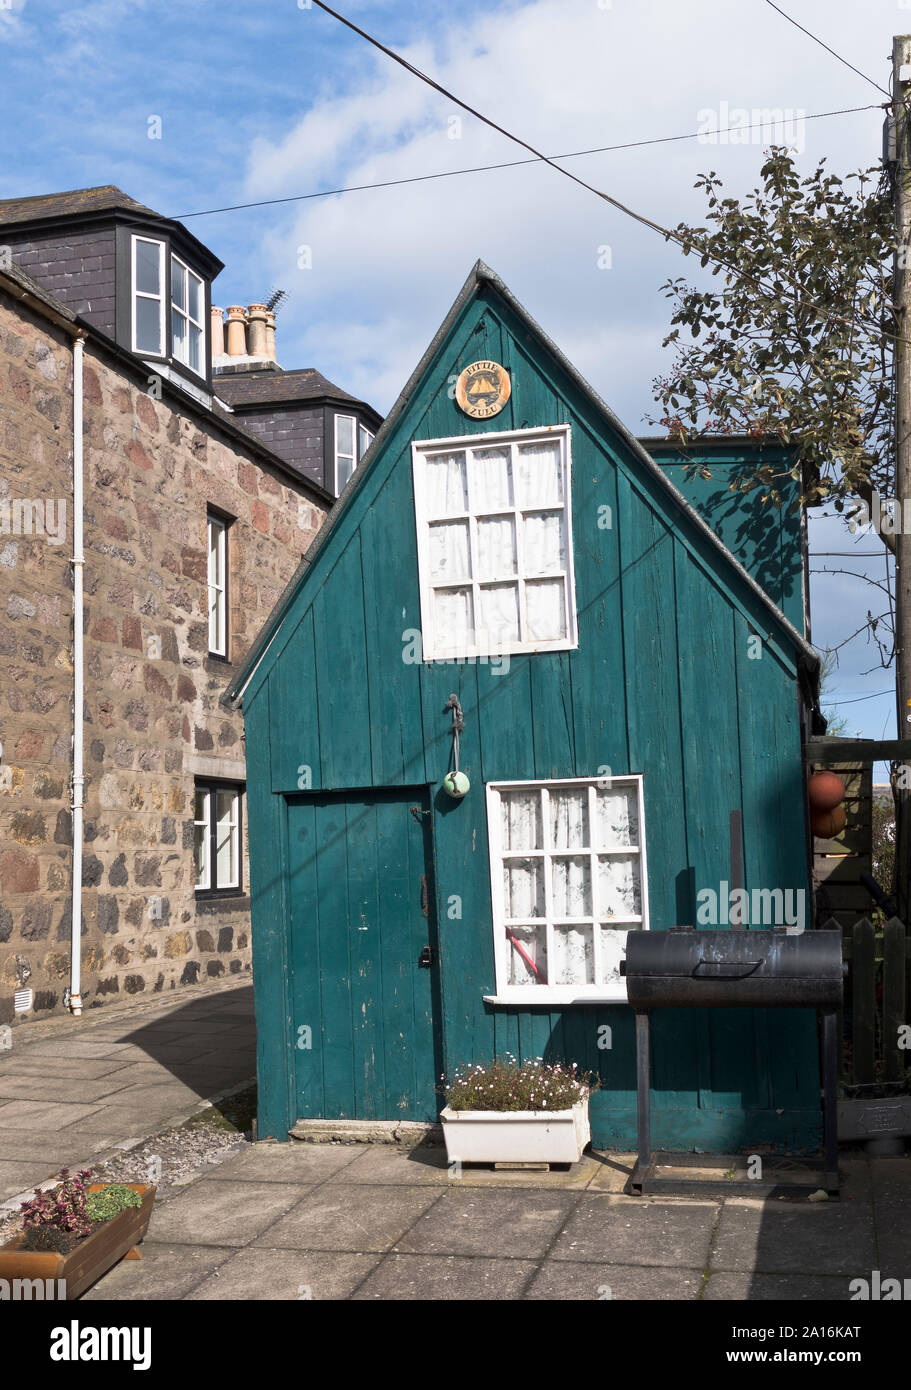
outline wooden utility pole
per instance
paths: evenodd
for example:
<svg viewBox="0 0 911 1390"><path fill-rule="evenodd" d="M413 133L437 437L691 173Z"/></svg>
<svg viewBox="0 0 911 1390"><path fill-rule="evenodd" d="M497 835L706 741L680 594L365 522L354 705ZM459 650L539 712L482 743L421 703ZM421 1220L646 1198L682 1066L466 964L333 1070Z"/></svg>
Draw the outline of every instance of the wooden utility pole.
<svg viewBox="0 0 911 1390"><path fill-rule="evenodd" d="M895 290L898 330L895 357L896 436L895 441L895 494L898 504L895 533L895 615L897 738L911 738L911 343L911 135L911 35L893 38L893 86L892 131L895 158L893 186L896 238ZM896 811L896 892L900 917L908 924L911 919L911 789L906 785L911 777L911 764L899 765L898 785L894 787Z"/></svg>

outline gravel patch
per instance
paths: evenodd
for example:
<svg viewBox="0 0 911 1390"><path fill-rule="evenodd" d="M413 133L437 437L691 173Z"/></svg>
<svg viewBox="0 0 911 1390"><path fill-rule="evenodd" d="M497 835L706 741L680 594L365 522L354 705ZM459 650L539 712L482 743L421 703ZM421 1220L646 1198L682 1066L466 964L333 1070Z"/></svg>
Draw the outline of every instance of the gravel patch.
<svg viewBox="0 0 911 1390"><path fill-rule="evenodd" d="M196 1177L248 1147L251 1143L249 1132L241 1131L226 1123L224 1115L213 1107L183 1126L168 1129L108 1158L91 1169L93 1182L153 1182L157 1184L156 1201L164 1200ZM21 1221L17 1213L0 1218L0 1244L10 1239L17 1233Z"/></svg>

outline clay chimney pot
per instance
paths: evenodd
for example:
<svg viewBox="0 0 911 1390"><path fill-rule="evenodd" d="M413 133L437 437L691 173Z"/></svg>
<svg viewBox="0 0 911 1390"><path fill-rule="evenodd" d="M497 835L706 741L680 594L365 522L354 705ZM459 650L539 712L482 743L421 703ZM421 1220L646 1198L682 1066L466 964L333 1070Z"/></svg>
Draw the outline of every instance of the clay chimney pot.
<svg viewBox="0 0 911 1390"><path fill-rule="evenodd" d="M246 314L243 306L239 305L227 307L227 355L238 356L246 355L246 343L245 330Z"/></svg>

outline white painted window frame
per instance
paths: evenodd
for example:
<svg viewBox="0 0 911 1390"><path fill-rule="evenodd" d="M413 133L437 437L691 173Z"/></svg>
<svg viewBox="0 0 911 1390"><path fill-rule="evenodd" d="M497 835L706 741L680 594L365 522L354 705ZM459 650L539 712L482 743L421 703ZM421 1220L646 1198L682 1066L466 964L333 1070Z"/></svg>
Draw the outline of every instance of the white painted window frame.
<svg viewBox="0 0 911 1390"><path fill-rule="evenodd" d="M209 796L212 802L211 811L215 840L215 850L213 866L216 878L215 891L235 889L240 887L240 817L241 793L240 788L233 788L226 786L217 786L209 790ZM218 840L221 823L218 819L218 798L221 794L231 797L232 815L227 827L230 836L231 850L234 866L234 874L231 882L222 882L218 877L217 865L218 859Z"/></svg>
<svg viewBox="0 0 911 1390"><path fill-rule="evenodd" d="M566 542L566 568L545 577L564 580L564 592L566 637L546 641L523 639L521 633L526 624L524 585L529 576L523 568L522 513L558 510L554 507L520 507L513 496L513 506L498 508L482 515L513 516L516 530L516 575L503 576L503 581L515 579L519 585L520 603L520 640L496 645L497 655L526 654L577 649L578 645L578 627L575 594L571 486L571 428L568 424L412 442L412 463L422 629L422 657L424 661L442 661L492 655L489 644L477 641L463 648L447 644L437 636L434 627L433 590L441 588L472 588L474 614L478 613L478 590L484 584L496 582L488 578L482 581L477 578L477 512L471 492L470 470L468 470L468 512L448 515L445 520L468 522L472 578L466 585L465 581L434 585L430 580L429 535L431 520L428 515L423 463L425 456L432 454L540 442L556 438L560 441L563 472L563 514Z"/></svg>
<svg viewBox="0 0 911 1390"><path fill-rule="evenodd" d="M375 438L375 433L362 423L357 422L357 462L360 463ZM362 435L366 441L361 448Z"/></svg>
<svg viewBox="0 0 911 1390"><path fill-rule="evenodd" d="M334 416L334 481L335 495L338 496L343 489L339 485L339 461L340 457L350 460L352 465L350 477L356 471L358 464L358 420L356 415L337 412ZM350 420L352 427L352 453L340 453L339 446L338 426L341 419Z"/></svg>
<svg viewBox="0 0 911 1390"><path fill-rule="evenodd" d="M195 884L196 891L209 891L212 882L211 845L212 788L206 787L203 791L205 813L202 819L196 816L195 800L200 788L194 789L194 854L195 852L195 831L197 827L202 827L205 833L203 838L205 867L204 882L197 877Z"/></svg>
<svg viewBox="0 0 911 1390"><path fill-rule="evenodd" d="M543 858L545 868L545 917L538 919L546 928L548 968L553 963L552 860L565 852L549 850L549 794L551 789L589 787L589 827L595 824L593 800L596 788L606 779L594 777L531 780L488 783L486 789L492 912L497 995L484 997L491 1003L511 1004L624 1003L628 1000L625 980L615 985L598 983L601 961L597 890L597 857L613 851L590 847L592 907L592 917L560 920L592 926L594 983L575 985L512 985L508 983L510 944L507 939L503 881L504 857ZM501 791L542 791L542 849L538 851L504 851L502 843ZM616 919L620 931L627 922L628 929L649 930L647 857L642 773L611 777L611 786L635 785L637 789L639 832L639 847L616 847L616 854L638 852L640 863L641 915Z"/></svg>
<svg viewBox="0 0 911 1390"><path fill-rule="evenodd" d="M215 656L227 657L228 642L227 581L227 542L228 522L210 512L207 516L207 545L208 651ZM221 629L224 642L220 648L213 643L217 632L219 614L221 619ZM212 535L214 529L218 537L214 552L216 572L213 576L213 556ZM213 636L213 615L215 619Z"/></svg>
<svg viewBox="0 0 911 1390"><path fill-rule="evenodd" d="M170 301L170 285L166 278L165 242L152 237L134 234L131 238L131 334L132 350L138 354L147 354L151 352L153 356L167 356L166 347L167 340L166 331L165 304ZM137 344L137 320L136 307L138 298L157 300L159 304L159 349L157 353L147 348L140 348ZM136 247L140 241L157 247L159 255L159 276L160 294L156 296L137 289L136 260Z"/></svg>
<svg viewBox="0 0 911 1390"><path fill-rule="evenodd" d="M189 327L186 336L187 351L185 357L178 353L169 317L168 326L171 354L173 358L204 379L206 374L206 356L207 348L204 318L206 301L205 280L177 255L171 252L171 261L180 267L184 275L185 295L187 307L183 309L173 301L171 287L171 277L170 272L167 280L168 300L171 313L176 313L189 324L200 330L200 368L194 368L189 361ZM190 276L197 281L200 289L199 298L202 317L196 320L189 312L189 282Z"/></svg>

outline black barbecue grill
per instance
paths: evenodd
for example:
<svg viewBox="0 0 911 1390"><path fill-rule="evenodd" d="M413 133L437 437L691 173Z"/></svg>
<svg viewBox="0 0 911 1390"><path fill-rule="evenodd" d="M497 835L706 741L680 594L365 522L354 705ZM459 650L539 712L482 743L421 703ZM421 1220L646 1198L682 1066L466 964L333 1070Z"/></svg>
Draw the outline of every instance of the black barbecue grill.
<svg viewBox="0 0 911 1390"><path fill-rule="evenodd" d="M714 1185L658 1176L652 1171L649 1081L650 1059L650 1011L655 1008L776 1007L813 1008L823 1012L823 1102L825 1149L825 1177L821 1184L829 1194L838 1195L836 1108L837 1045L836 1018L842 1002L843 976L841 933L837 931L743 930L673 927L666 931L633 931L627 936L626 958L619 967L626 979L629 1003L636 1011L638 1115L638 1161L627 1191L675 1190L688 1192ZM775 1190L775 1186L752 1181L744 1186L752 1195ZM732 1190L737 1184L724 1181L724 1190ZM788 1184L788 1191L801 1190L802 1185Z"/></svg>

